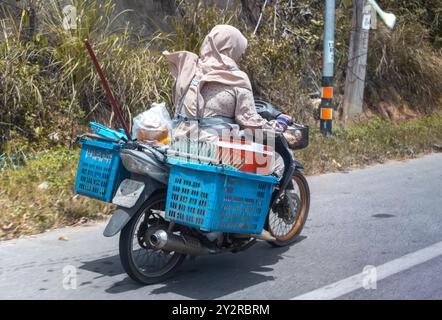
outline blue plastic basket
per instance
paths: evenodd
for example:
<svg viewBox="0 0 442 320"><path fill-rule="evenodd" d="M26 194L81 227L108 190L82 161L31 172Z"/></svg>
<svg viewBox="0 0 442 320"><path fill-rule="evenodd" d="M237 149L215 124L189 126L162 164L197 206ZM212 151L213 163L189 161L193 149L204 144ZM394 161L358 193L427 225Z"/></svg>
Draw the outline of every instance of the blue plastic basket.
<svg viewBox="0 0 442 320"><path fill-rule="evenodd" d="M129 174L122 164L119 153L121 146L117 143L99 140L89 140L81 138L82 147L78 166L75 187L75 192L79 194L107 202L111 202L115 192L122 180L129 176Z"/></svg>
<svg viewBox="0 0 442 320"><path fill-rule="evenodd" d="M275 177L258 175L225 169L220 167L182 162L174 159L169 159L168 163L172 164L169 179L166 208L166 219L175 222L197 228L204 231L219 231L233 233L261 233L266 219L274 186L278 181Z"/></svg>
<svg viewBox="0 0 442 320"><path fill-rule="evenodd" d="M94 132L99 135L103 136L103 137L117 140L121 140L128 141L126 134L112 129L101 124L94 122L90 122L89 125Z"/></svg>

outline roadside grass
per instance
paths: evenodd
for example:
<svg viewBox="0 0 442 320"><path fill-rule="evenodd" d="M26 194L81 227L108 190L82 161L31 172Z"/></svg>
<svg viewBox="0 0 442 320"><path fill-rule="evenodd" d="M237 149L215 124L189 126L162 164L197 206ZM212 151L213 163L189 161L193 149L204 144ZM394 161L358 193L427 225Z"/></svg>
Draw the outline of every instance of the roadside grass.
<svg viewBox="0 0 442 320"><path fill-rule="evenodd" d="M414 158L420 155L440 150L442 143L442 112L439 111L430 116L426 116L416 119L404 121L394 125L390 121L382 120L377 116L373 118L364 124L353 124L344 128L336 127L332 137L325 138L320 134L318 129L313 129L310 135L310 144L307 149L297 152L296 156L305 166L305 174L311 175L337 171L341 171L376 163L383 163L389 160L397 160Z"/></svg>
<svg viewBox="0 0 442 320"><path fill-rule="evenodd" d="M20 236L39 233L49 229L84 223L85 221L104 219L111 211L113 206L74 194L74 185L79 151L60 148L38 153L32 156L33 160L25 160L23 167L0 170L0 239L12 239ZM436 146L442 146L442 111L422 118L400 122L397 126L376 117L366 123L342 128L335 128L333 137L323 138L316 128L311 131L310 145L307 149L297 152L296 156L306 167L304 171L307 175L346 170L356 167L393 160L408 159L423 154L432 152Z"/></svg>
<svg viewBox="0 0 442 320"><path fill-rule="evenodd" d="M40 233L46 230L100 219L110 213L111 206L94 200L74 195L74 182L79 154L78 150L71 150L60 148L38 153L33 156L34 160L25 161L24 167L13 169L6 169L0 172L0 239L9 239L24 235Z"/></svg>

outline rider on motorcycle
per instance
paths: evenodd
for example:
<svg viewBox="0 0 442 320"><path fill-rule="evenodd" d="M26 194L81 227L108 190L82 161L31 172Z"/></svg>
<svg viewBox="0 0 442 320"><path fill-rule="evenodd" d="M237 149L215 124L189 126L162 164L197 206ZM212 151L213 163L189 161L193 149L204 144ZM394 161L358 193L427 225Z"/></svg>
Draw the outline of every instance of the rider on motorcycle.
<svg viewBox="0 0 442 320"><path fill-rule="evenodd" d="M227 25L216 25L204 39L199 56L191 52L183 51L173 53L163 52L169 63L171 72L175 80L173 91L173 100L175 108L174 126L173 133L174 138L185 137L196 138L200 141L212 141L221 136L236 139L247 135L247 131L254 134L260 129L265 134L283 133L291 122L291 117L284 114L279 115L276 120L268 121L263 118L257 113L251 84L247 74L241 71L237 64L246 50L248 41L237 28ZM277 153L272 171L276 176L281 177L284 171L284 162Z"/></svg>
<svg viewBox="0 0 442 320"><path fill-rule="evenodd" d="M285 135L293 130L286 130L291 121L289 116L283 115L264 101L254 101L251 84L246 74L238 69L237 63L247 47L247 40L238 30L230 26L221 25L215 27L205 39L202 46L200 56L189 52L165 53L176 81L173 92L175 111L173 135L176 140L183 136L193 142L185 145L182 154L195 155L211 160L219 160L219 143L211 150L212 144L199 142L211 142L219 137L241 139L249 133L255 137L262 130L266 145L274 136L275 150L278 154L273 174L280 177L279 181L273 177L246 174L217 167L177 161L167 157L169 149L136 141L122 142L118 132L111 130L110 138L105 128L97 127L97 135L86 134L82 139L83 144L76 184L76 189L80 194L114 203L117 207L103 233L108 238L120 233L119 248L121 264L130 277L141 284L159 283L171 277L186 257L240 252L248 249L260 239L268 242L276 248L290 245L297 241L307 219L310 205L310 193L307 181L301 171L303 165L296 160ZM243 150L260 146L246 142ZM87 47L96 62L92 47ZM209 155L216 153L215 157L205 157L207 149ZM222 143L238 144L236 140ZM303 149L309 143L302 140ZM270 122L264 119L277 119Z"/></svg>

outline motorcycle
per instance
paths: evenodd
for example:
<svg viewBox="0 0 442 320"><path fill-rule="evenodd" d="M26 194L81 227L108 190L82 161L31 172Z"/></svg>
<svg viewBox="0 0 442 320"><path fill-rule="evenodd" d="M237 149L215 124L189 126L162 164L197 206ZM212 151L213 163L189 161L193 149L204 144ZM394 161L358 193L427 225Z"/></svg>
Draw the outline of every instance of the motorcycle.
<svg viewBox="0 0 442 320"><path fill-rule="evenodd" d="M161 282L171 277L183 262L186 256L216 255L229 252L236 253L249 249L259 240L263 240L275 247L281 247L293 244L300 234L307 219L310 203L310 193L308 184L302 172L303 165L293 158L293 152L283 134L276 136L275 151L282 157L285 167L284 173L271 192L269 204L263 211L266 215L262 233L224 232L202 229L166 216L166 206L170 166L167 162L167 148L130 141L120 142L123 135L116 132L111 136L103 134L105 128L99 127L95 130L99 135L88 135L89 139L118 143L118 149L112 151L120 156L125 173L120 175L118 188L108 196L106 201L116 204L117 208L114 212L103 233L105 237L113 237L119 233L119 252L122 265L127 274L135 281L145 285ZM261 101L256 101L258 114L269 120L276 117L280 113L271 104ZM308 146L308 127L298 125L298 132L302 138L293 148L300 149ZM87 196L88 193L78 191L80 186L76 185L76 192ZM89 155L94 153L89 149Z"/></svg>

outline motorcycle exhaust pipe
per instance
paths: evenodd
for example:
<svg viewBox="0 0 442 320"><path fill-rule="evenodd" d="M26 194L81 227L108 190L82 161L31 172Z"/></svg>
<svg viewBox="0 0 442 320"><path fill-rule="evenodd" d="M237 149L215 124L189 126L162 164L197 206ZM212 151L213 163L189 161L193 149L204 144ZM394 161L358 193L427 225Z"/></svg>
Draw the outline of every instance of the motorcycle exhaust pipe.
<svg viewBox="0 0 442 320"><path fill-rule="evenodd" d="M216 253L215 251L203 246L199 240L193 237L187 236L179 236L168 232L164 230L158 230L150 236L149 240L150 244L154 250L162 250L195 256L207 255Z"/></svg>

